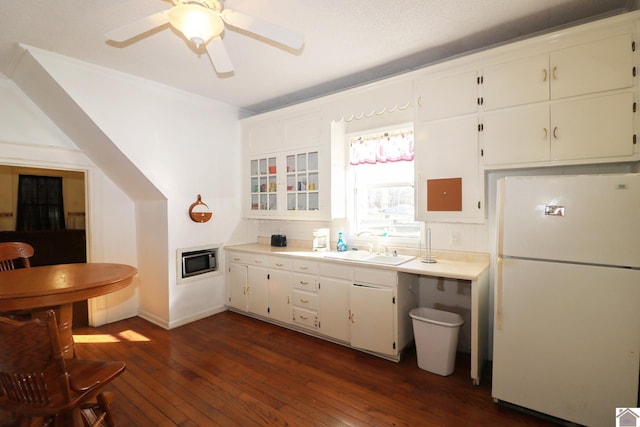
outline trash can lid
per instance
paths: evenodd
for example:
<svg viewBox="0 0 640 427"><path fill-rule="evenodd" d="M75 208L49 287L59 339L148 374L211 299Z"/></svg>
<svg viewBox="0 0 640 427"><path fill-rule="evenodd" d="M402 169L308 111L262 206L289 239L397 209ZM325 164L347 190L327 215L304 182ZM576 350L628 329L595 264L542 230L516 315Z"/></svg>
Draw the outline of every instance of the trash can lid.
<svg viewBox="0 0 640 427"><path fill-rule="evenodd" d="M411 318L430 323L448 327L456 327L460 326L464 323L464 319L458 314L436 309L423 307L417 307L419 308L412 309L409 314Z"/></svg>

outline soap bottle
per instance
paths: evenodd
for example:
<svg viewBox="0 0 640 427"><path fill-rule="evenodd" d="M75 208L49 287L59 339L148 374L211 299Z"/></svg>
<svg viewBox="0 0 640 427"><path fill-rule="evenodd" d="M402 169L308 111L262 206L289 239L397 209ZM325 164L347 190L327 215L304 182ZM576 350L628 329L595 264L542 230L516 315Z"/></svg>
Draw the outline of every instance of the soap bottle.
<svg viewBox="0 0 640 427"><path fill-rule="evenodd" d="M347 251L347 245L344 240L343 238L343 234L344 233L340 232L338 234L338 239L337 243L336 248L338 252L343 252Z"/></svg>

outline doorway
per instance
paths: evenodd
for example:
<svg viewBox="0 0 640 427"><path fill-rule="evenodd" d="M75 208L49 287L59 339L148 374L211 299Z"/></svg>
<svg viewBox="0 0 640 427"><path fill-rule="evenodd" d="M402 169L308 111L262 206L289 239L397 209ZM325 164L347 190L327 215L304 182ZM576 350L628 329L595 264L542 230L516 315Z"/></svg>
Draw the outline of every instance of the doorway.
<svg viewBox="0 0 640 427"><path fill-rule="evenodd" d="M69 263L87 263L86 224L86 183L85 172L27 167L11 165L0 165L0 241L20 241L28 243L34 247L35 251L34 255L31 259L31 266L36 266ZM56 177L62 180L62 200L64 216L63 227L55 229L20 230L16 227L19 207L18 198L18 191L20 175L29 176ZM88 325L88 305L86 300L74 304L73 312L74 328Z"/></svg>

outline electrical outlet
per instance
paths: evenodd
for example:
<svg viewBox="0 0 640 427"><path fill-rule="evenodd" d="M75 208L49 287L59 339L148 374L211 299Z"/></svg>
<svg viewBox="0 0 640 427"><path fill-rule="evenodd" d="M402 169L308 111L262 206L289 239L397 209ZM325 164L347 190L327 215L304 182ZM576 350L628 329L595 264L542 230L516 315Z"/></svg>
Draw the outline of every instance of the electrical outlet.
<svg viewBox="0 0 640 427"><path fill-rule="evenodd" d="M455 246L459 246L460 242L460 236L459 232L455 231L452 231L450 234L450 246L455 247Z"/></svg>

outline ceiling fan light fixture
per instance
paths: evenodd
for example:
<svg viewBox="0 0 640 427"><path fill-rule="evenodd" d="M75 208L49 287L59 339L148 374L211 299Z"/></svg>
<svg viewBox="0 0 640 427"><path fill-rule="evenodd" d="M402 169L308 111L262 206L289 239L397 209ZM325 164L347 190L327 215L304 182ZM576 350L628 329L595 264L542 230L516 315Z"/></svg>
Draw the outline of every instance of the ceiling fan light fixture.
<svg viewBox="0 0 640 427"><path fill-rule="evenodd" d="M169 23L198 47L203 44L205 44L213 37L220 35L224 29L224 24L221 18L217 12L198 3L184 3L172 7L169 12Z"/></svg>

